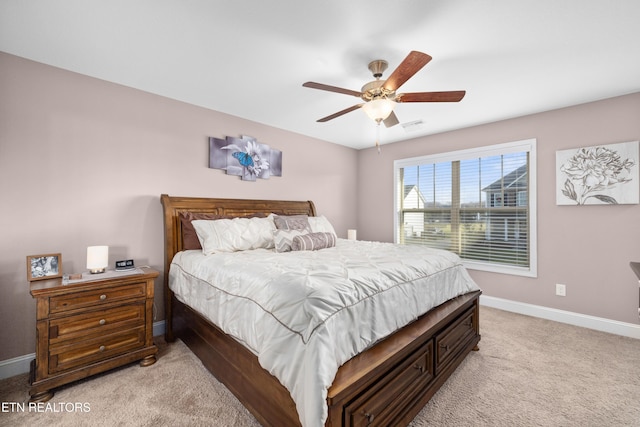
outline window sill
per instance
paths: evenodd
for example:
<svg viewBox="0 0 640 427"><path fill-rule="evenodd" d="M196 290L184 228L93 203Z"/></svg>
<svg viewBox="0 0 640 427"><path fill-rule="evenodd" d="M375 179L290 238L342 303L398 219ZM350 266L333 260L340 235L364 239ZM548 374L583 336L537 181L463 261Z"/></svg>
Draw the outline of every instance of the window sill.
<svg viewBox="0 0 640 427"><path fill-rule="evenodd" d="M491 272L495 273L512 275L537 278L537 269L535 266L527 267L521 267L501 265L500 264L486 263L467 260L463 260L463 264L467 269L472 270Z"/></svg>

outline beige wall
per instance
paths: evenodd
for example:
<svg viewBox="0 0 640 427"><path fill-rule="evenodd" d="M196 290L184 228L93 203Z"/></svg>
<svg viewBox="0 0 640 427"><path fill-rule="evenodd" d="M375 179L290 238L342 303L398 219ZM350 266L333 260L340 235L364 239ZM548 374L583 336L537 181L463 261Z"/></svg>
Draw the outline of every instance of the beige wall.
<svg viewBox="0 0 640 427"><path fill-rule="evenodd" d="M640 93L625 96L465 129L383 146L380 156L374 149L361 150L358 159L359 180L358 191L358 238L372 240L393 241L393 160L532 138L537 138L538 179L537 184L538 208L538 278L529 278L476 271L470 271L486 295L631 323L638 324L638 282L628 265L631 260L640 261L640 205L598 206L555 206L555 151L562 149L640 140ZM555 296L555 283L567 284L567 297Z"/></svg>
<svg viewBox="0 0 640 427"><path fill-rule="evenodd" d="M0 361L35 352L35 303L29 294L26 279L26 255L61 252L64 272L84 271L87 245L110 245L110 261L132 257L137 263L163 270L163 230L159 195L163 193L184 196L313 200L318 211L330 219L341 237L346 237L346 229L356 227L356 175L357 151L197 107L0 53L0 220L2 232L0 250ZM244 182L221 171L208 168L208 137L239 136L245 134L283 151L283 176L254 182ZM158 319L162 319L161 280L156 282L156 300L159 310Z"/></svg>

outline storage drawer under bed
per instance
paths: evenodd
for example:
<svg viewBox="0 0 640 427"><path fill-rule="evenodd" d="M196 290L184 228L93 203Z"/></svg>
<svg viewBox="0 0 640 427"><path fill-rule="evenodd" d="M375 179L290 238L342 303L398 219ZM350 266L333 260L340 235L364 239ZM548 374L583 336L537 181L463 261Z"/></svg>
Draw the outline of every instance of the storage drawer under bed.
<svg viewBox="0 0 640 427"><path fill-rule="evenodd" d="M436 365L435 369L436 375L447 366L455 357L469 342L472 337L477 335L478 329L476 311L475 306L468 310L453 323L435 336L435 345Z"/></svg>
<svg viewBox="0 0 640 427"><path fill-rule="evenodd" d="M404 405L396 403L400 401L411 401L434 377L433 341L430 340L408 357L399 365L360 397L345 408L345 426L387 426L392 425L404 415Z"/></svg>

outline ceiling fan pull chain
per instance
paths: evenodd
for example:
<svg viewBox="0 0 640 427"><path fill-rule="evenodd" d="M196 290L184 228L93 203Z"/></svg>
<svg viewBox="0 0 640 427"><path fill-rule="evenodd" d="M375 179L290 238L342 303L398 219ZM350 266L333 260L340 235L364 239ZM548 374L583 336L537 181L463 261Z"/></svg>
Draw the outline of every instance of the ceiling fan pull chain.
<svg viewBox="0 0 640 427"><path fill-rule="evenodd" d="M382 153L381 152L380 143L379 144L380 134L380 124L381 120L379 119L377 120L376 131L376 140L375 142L378 154Z"/></svg>

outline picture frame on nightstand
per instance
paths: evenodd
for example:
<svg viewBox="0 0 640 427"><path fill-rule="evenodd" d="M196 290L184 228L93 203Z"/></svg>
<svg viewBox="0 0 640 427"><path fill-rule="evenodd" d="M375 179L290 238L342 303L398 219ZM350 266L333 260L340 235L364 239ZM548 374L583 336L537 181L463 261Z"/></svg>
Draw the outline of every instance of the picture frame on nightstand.
<svg viewBox="0 0 640 427"><path fill-rule="evenodd" d="M50 279L62 277L62 258L60 253L54 253L52 254L32 255L26 256L27 272L27 278L29 282L40 280Z"/></svg>

